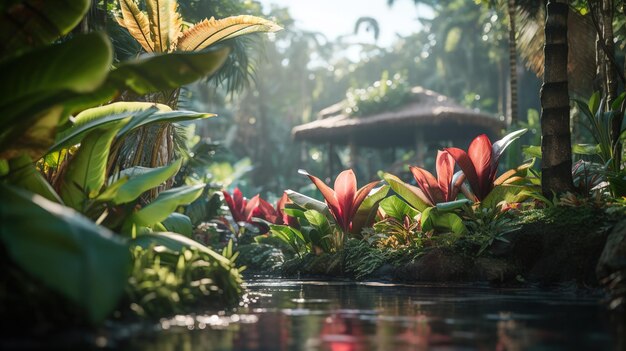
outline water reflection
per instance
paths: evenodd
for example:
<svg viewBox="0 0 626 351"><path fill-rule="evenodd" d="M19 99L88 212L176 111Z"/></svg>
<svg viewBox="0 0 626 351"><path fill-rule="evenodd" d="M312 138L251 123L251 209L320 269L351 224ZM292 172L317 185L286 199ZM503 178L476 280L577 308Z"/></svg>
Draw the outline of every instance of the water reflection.
<svg viewBox="0 0 626 351"><path fill-rule="evenodd" d="M307 281L257 280L248 285L249 294L247 302L234 313L191 316L178 316L160 323L164 330L135 337L122 343L125 348L140 350L319 350L342 351L377 350L496 350L500 351L533 350L617 350L618 345L605 312L595 296L580 296L571 292L541 291L530 289L498 290L465 286L449 287Z"/></svg>

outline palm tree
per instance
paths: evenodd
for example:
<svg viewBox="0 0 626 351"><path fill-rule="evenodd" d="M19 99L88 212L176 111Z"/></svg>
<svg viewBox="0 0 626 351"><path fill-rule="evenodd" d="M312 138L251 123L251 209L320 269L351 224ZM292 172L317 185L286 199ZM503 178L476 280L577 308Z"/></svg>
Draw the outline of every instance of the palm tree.
<svg viewBox="0 0 626 351"><path fill-rule="evenodd" d="M570 123L569 114L570 109L569 100L567 68L568 58L567 23L569 6L566 0L549 0L546 9L544 59L544 77L541 92L541 98L542 168L542 190L545 196L552 196L552 193L561 193L574 190L571 171L572 163Z"/></svg>
<svg viewBox="0 0 626 351"><path fill-rule="evenodd" d="M191 26L184 23L178 9L177 0L145 0L146 12L142 11L135 0L119 0L120 12L121 16L116 18L118 24L127 30L146 53L165 53L177 51L198 51L232 38L255 32L273 32L283 29L271 21L249 15L233 16L217 20L212 17L201 21ZM185 143L178 136L175 126L167 123L159 126L141 129L129 137L127 141L113 147L116 156L110 167L120 166L121 169L138 165L156 167L168 164L173 160L176 146ZM163 103L175 108L178 102L180 88L169 91L164 91L145 98L149 101Z"/></svg>
<svg viewBox="0 0 626 351"><path fill-rule="evenodd" d="M516 0L507 0L507 12L509 20L509 28L508 32L509 42L509 53L510 85L510 94L509 98L510 104L510 125L516 125L519 119L518 114L518 97L517 93L518 87L517 80L517 51L516 28L516 19L515 15L516 9Z"/></svg>

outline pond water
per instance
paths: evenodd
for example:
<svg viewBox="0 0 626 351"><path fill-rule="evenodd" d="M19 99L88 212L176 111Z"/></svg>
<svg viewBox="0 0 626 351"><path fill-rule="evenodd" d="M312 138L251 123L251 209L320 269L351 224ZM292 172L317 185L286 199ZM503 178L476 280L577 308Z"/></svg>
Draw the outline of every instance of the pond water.
<svg viewBox="0 0 626 351"><path fill-rule="evenodd" d="M123 349L144 350L329 350L336 351L369 350L618 350L621 346L607 313L600 302L601 296L584 294L574 289L545 290L535 289L499 289L471 286L437 286L376 283L360 283L336 281L286 280L255 278L247 283L248 293L244 303L231 314L180 316L161 321L158 331L129 338L119 344Z"/></svg>

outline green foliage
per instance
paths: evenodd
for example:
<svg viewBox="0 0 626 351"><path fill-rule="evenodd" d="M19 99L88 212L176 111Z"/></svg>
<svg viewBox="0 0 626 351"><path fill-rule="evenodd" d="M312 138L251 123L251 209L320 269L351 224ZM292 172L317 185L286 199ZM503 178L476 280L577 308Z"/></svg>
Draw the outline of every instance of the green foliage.
<svg viewBox="0 0 626 351"><path fill-rule="evenodd" d="M204 308L221 308L235 305L241 293L241 276L237 270L229 270L212 257L207 255L197 248L181 248L175 251L158 249L160 246L136 246L131 250L133 260L130 278L126 287L123 302L136 314L142 317L157 318L178 313L188 313Z"/></svg>
<svg viewBox="0 0 626 351"><path fill-rule="evenodd" d="M205 185L200 183L199 185L185 186L171 189L161 192L151 203L137 211L128 217L124 226L124 231L129 232L133 226L138 226L149 227L164 220L180 206L189 204L198 198L203 192Z"/></svg>
<svg viewBox="0 0 626 351"><path fill-rule="evenodd" d="M311 252L312 250L310 239L305 238L301 231L295 228L289 226L283 225L270 225L270 234L284 243L289 247L290 247L293 253L301 257L305 254Z"/></svg>
<svg viewBox="0 0 626 351"><path fill-rule="evenodd" d="M357 280L361 280L371 274L379 268L385 263L387 258L383 250L373 247L365 241L353 239L347 241L344 253L345 261L345 269L346 273L353 275Z"/></svg>
<svg viewBox="0 0 626 351"><path fill-rule="evenodd" d="M280 249L270 244L262 243L252 243L254 244L242 245L238 245L237 250L240 254L238 258L238 263L246 266L248 270L256 271L265 274L270 273L279 272L285 260L285 256ZM268 239L268 237L260 236L256 238L263 238Z"/></svg>
<svg viewBox="0 0 626 351"><path fill-rule="evenodd" d="M63 43L34 50L22 55L0 63L0 74L3 78L3 84L0 90L0 124L2 128L0 135L0 158L14 157L25 151L37 160L54 140L54 128L67 117L72 110L70 102L76 97L94 92L105 79L111 65L111 48L109 42L103 35L95 33L76 37Z"/></svg>
<svg viewBox="0 0 626 351"><path fill-rule="evenodd" d="M393 110L405 102L410 96L410 88L405 79L398 73L390 80L388 71L384 71L380 79L367 88L361 89L349 89L346 94L345 109L346 113L353 116L368 116L383 111Z"/></svg>
<svg viewBox="0 0 626 351"><path fill-rule="evenodd" d="M79 211L84 208L88 199L95 198L100 192L105 183L106 177L106 169L111 145L119 129L123 126L121 121L102 128L89 132L81 142L81 145L68 167L64 177L63 185L60 189L59 193L64 202L69 206Z"/></svg>
<svg viewBox="0 0 626 351"><path fill-rule="evenodd" d="M467 229L462 220L456 213L441 211L435 207L431 207L422 212L420 222L424 232L432 231L443 232L443 233L448 232L453 234L458 237L467 233Z"/></svg>
<svg viewBox="0 0 626 351"><path fill-rule="evenodd" d="M353 237L360 237L362 229L369 226L373 223L381 201L386 197L390 189L390 188L387 184L376 189L362 202L353 218L352 223L351 233Z"/></svg>
<svg viewBox="0 0 626 351"><path fill-rule="evenodd" d="M221 47L195 52L179 52L162 55L153 55L142 57L136 60L125 62L119 65L112 71L107 80L107 85L118 87L125 87L136 94L141 95L170 89L174 89L186 84L192 83L200 78L212 75L223 65L230 51L229 47Z"/></svg>
<svg viewBox="0 0 626 351"><path fill-rule="evenodd" d="M14 55L31 48L49 44L58 38L70 32L80 21L89 8L91 2L87 0L64 0L60 1L18 0L16 1L5 1L0 4L0 12L4 19L0 24L0 42L3 43L0 50L0 57L4 58L9 55ZM38 14L33 17L33 13ZM24 18L29 18L25 22Z"/></svg>
<svg viewBox="0 0 626 351"><path fill-rule="evenodd" d="M7 183L36 194L38 194L51 201L62 204L62 200L52 187L35 167L31 159L26 154L8 161L9 172L6 178Z"/></svg>
<svg viewBox="0 0 626 351"><path fill-rule="evenodd" d="M181 213L173 212L164 220L161 223L166 230L172 232L178 233L188 237L192 236L193 227L191 221L189 217Z"/></svg>
<svg viewBox="0 0 626 351"><path fill-rule="evenodd" d="M112 184L96 198L100 201L108 201L116 205L134 201L143 193L162 184L177 173L182 163L182 158L168 165L156 168L134 167L121 171L119 175L119 179Z"/></svg>
<svg viewBox="0 0 626 351"><path fill-rule="evenodd" d="M414 218L420 213L409 206L406 202L402 200L397 196L393 195L382 200L379 205L381 210L383 211L385 215L401 221L404 220L405 217Z"/></svg>
<svg viewBox="0 0 626 351"><path fill-rule="evenodd" d="M490 208L482 208L466 211L464 218L464 222L469 230L469 234L463 237L464 240L477 245L479 249L477 250L476 255L480 255L496 241L507 243L506 235L519 229L520 228L507 212L503 212L499 207L494 207Z"/></svg>
<svg viewBox="0 0 626 351"><path fill-rule="evenodd" d="M406 183L401 180L396 176L389 173L385 173L383 177L387 182L393 191L404 199L407 203L418 211L422 211L429 207L423 198L418 194L422 192L416 187Z"/></svg>
<svg viewBox="0 0 626 351"><path fill-rule="evenodd" d="M613 120L618 119L623 120L624 116L621 105L626 97L626 92L618 96L607 111L605 102L600 97L600 92L595 92L587 102L579 100L575 100L577 107L580 112L586 119L588 128L596 144L588 151L593 151L597 150L600 158L607 169L609 183L611 191L614 196L621 196L626 195L623 178L625 177L622 170L621 149L621 142L619 138L615 138L612 134L613 130ZM622 130L621 125L619 130Z"/></svg>
<svg viewBox="0 0 626 351"><path fill-rule="evenodd" d="M22 269L83 308L93 323L101 322L115 307L124 288L130 259L127 243L106 229L96 225L86 218L71 209L30 193L0 184L0 211L5 219L0 224L0 238L9 255Z"/></svg>

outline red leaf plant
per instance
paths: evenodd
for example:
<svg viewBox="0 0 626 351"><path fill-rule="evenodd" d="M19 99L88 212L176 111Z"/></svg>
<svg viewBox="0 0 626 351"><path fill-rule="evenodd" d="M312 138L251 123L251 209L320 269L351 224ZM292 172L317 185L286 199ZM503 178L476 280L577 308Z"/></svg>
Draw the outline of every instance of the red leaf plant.
<svg viewBox="0 0 626 351"><path fill-rule="evenodd" d="M355 173L350 169L342 172L336 178L333 189L326 185L321 179L309 174L303 170L299 170L299 173L308 176L313 183L321 192L337 225L341 228L344 233L348 233L351 228L353 219L359 207L371 191L380 181L375 181L368 184L357 190L357 185Z"/></svg>
<svg viewBox="0 0 626 351"><path fill-rule="evenodd" d="M249 202L247 206L249 212L247 221L250 222L252 218L257 218L262 219L273 224L278 224L282 223L282 217L274 207L269 203L261 198L260 195L255 195Z"/></svg>
<svg viewBox="0 0 626 351"><path fill-rule="evenodd" d="M299 224L297 219L291 216L287 215L284 211L285 205L292 202L288 197L286 192L284 192L281 198L277 202L276 206L276 210L278 217L278 221L274 224L282 224L287 225L294 228L299 228Z"/></svg>
<svg viewBox="0 0 626 351"><path fill-rule="evenodd" d="M226 203L228 207L235 222L242 222L247 221L250 213L251 212L247 211L246 212L247 202L239 188L235 188L233 192L232 197L226 190L222 191Z"/></svg>
<svg viewBox="0 0 626 351"><path fill-rule="evenodd" d="M502 139L493 144L485 134L480 135L471 142L467 152L461 149L452 147L444 149L454 158L467 179L474 196L479 201L484 200L497 184L502 182L500 180L496 181L499 159L506 147L527 130L521 130L509 134Z"/></svg>
<svg viewBox="0 0 626 351"><path fill-rule="evenodd" d="M426 197L429 206L433 206L439 203L447 202L455 200L458 194L460 184L453 184L454 169L455 163L454 159L447 151L438 151L436 161L437 180L431 173L420 167L411 166L410 169L419 187Z"/></svg>
<svg viewBox="0 0 626 351"><path fill-rule="evenodd" d="M258 195L249 200L244 198L240 190L237 187L233 192L232 197L227 191L222 191L228 207L233 217L236 222L244 222L253 223L252 218L257 218L262 219L273 224L293 223L297 225L297 221L283 212L284 207L288 200L286 193L279 200L275 208L269 203Z"/></svg>

